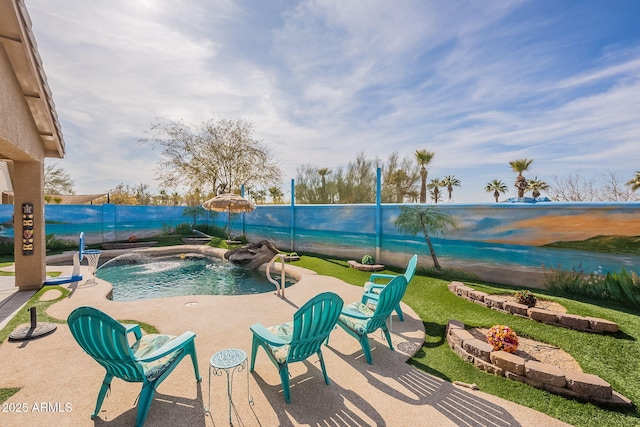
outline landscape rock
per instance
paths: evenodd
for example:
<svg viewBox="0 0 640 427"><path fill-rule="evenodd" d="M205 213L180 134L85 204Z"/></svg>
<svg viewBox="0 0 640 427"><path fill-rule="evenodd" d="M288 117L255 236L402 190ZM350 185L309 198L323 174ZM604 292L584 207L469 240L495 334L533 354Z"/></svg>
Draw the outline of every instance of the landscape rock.
<svg viewBox="0 0 640 427"><path fill-rule="evenodd" d="M599 377L599 376L584 373L568 372L565 375L568 388L571 390L586 396L595 397L602 399L609 399L612 395L612 389L610 384Z"/></svg>
<svg viewBox="0 0 640 427"><path fill-rule="evenodd" d="M503 351L493 351L490 356L492 363L501 368L507 371L523 376L525 375L525 360L521 357L514 354Z"/></svg>
<svg viewBox="0 0 640 427"><path fill-rule="evenodd" d="M590 328L597 331L604 332L608 332L613 333L618 332L619 328L618 324L614 322L599 318L588 317L586 318L589 322Z"/></svg>
<svg viewBox="0 0 640 427"><path fill-rule="evenodd" d="M276 246L271 242L266 240L262 240L255 243L249 243L245 246L228 251L223 255L230 263L250 269L256 269L261 265L270 261L279 252Z"/></svg>
<svg viewBox="0 0 640 427"><path fill-rule="evenodd" d="M513 314L515 314L523 316L528 317L528 306L523 304L515 303L517 302L506 301L503 306L505 310L510 312Z"/></svg>
<svg viewBox="0 0 640 427"><path fill-rule="evenodd" d="M557 314L551 311L539 308L532 307L528 309L528 314L531 319L545 323L557 323Z"/></svg>
<svg viewBox="0 0 640 427"><path fill-rule="evenodd" d="M591 327L589 325L589 320L584 317L576 315L563 313L557 314L558 322L559 323L573 329L580 330L587 330Z"/></svg>
<svg viewBox="0 0 640 427"><path fill-rule="evenodd" d="M530 360L525 363L525 374L527 378L557 387L565 387L566 383L565 375L558 367L536 361Z"/></svg>

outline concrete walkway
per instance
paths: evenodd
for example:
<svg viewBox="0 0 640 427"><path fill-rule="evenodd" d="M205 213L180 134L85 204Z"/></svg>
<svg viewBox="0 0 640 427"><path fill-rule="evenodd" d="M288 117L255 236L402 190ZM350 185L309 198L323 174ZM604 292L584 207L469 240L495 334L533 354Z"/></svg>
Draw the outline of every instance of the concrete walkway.
<svg viewBox="0 0 640 427"><path fill-rule="evenodd" d="M18 288L15 287L15 280L14 276L0 276L0 329L2 329L15 314L18 310L22 308L27 301L35 294L35 291L30 291L18 292Z"/></svg>
<svg viewBox="0 0 640 427"><path fill-rule="evenodd" d="M324 384L317 356L291 366L291 404L284 403L278 372L260 348L258 353L255 372L237 371L233 377L234 425L261 426L333 425L342 426L364 425L393 426L566 426L566 424L533 410L479 391L461 388L406 364L407 359L422 347L425 336L423 323L409 307L403 305L406 321L400 323L394 315L392 337L396 351L391 351L379 333L371 335L373 365L367 365L357 341L340 329L336 329L323 353L331 385ZM96 284L71 284L71 297L52 305L47 314L64 320L76 306L92 305L119 319L133 319L154 325L163 333L178 335L186 330L195 331L202 383L196 382L191 362L186 358L161 385L150 408L146 426L220 426L228 424L226 376L209 376L209 357L224 348L240 348L250 356L251 340L250 325L257 322L267 326L290 320L295 309L319 292L330 291L337 293L348 303L359 300L362 289L335 279L297 268L302 280L287 290L286 298L282 299L270 293L244 296L185 296L137 302L113 302L105 298L112 287L99 279ZM67 425L72 426L122 426L135 424L136 400L141 386L115 379L96 420L90 418L105 371L79 348L66 325L59 325L58 330L49 336L26 342L5 342L0 347L0 387L21 387L3 406L12 410L0 413L0 425L23 426ZM211 401L211 413L204 412ZM84 266L84 277L90 277Z"/></svg>

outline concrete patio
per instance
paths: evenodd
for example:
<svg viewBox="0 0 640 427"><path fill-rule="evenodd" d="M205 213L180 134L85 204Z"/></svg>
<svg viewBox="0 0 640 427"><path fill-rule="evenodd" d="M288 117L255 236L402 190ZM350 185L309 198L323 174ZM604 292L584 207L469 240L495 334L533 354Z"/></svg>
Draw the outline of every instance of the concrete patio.
<svg viewBox="0 0 640 427"><path fill-rule="evenodd" d="M236 372L233 378L234 425L259 426L333 425L446 426L566 426L566 424L533 410L479 391L462 388L410 366L406 360L420 348L425 338L423 323L409 307L403 305L406 322L399 322L394 314L392 325L392 338L396 351L391 352L380 333L371 336L374 365L367 365L358 342L338 328L332 333L330 343L323 351L331 386L324 383L317 356L291 366L291 404L285 404L277 371L260 348L257 357L255 372L247 375L247 371ZM72 292L70 297L53 305L48 311L49 315L64 320L75 307L86 305L97 307L118 319L132 319L154 325L163 333L178 335L187 329L195 332L201 381L196 383L191 362L186 358L160 386L149 411L146 426L219 426L228 424L226 379L224 375L211 377L211 413L204 413L209 401L209 359L215 352L228 348L243 349L250 357L251 341L250 325L257 322L267 326L289 320L296 309L319 292L334 291L347 302L359 300L362 289L335 279L287 265L301 277L298 283L287 289L285 300L271 293L245 296L184 296L136 302L114 302L105 298L112 286L98 278L95 285L81 283L67 285ZM140 391L140 384L129 384L115 378L97 419L90 418L104 373L103 369L80 349L64 323L53 334L32 341L3 343L0 348L0 388L21 387L20 391L3 404L0 414L0 425L23 426L108 426L135 425L136 399ZM27 296L15 295L9 300L2 294L3 307L13 300L16 305ZM43 297L55 298L60 292L52 289ZM10 279L3 277L0 284L6 292ZM67 274L70 267L47 268ZM82 267L85 278L90 276L86 267Z"/></svg>

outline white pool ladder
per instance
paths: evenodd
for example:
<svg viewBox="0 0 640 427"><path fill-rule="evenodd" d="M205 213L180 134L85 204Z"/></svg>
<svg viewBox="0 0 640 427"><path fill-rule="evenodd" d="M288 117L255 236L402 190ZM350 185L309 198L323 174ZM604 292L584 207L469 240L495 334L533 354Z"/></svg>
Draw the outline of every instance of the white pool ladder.
<svg viewBox="0 0 640 427"><path fill-rule="evenodd" d="M276 295L284 299L285 293L286 282L285 267L285 260L286 254L276 254L271 260L268 264L266 268L266 275L268 280L275 285L277 290ZM271 266L280 258L281 267L280 271L281 277L280 283L271 277L270 270Z"/></svg>

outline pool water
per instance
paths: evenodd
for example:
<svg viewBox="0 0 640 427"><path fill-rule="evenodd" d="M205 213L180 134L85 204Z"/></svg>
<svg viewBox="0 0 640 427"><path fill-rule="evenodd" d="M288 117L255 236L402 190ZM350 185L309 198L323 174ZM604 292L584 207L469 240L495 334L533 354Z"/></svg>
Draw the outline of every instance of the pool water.
<svg viewBox="0 0 640 427"><path fill-rule="evenodd" d="M109 282L113 285L113 301L132 301L166 297L192 295L238 295L255 294L276 291L276 286L268 281L264 273L256 270L245 269L219 259L211 258L198 254L186 254L156 257L138 254L126 254L106 262L96 272L96 277ZM280 276L272 272L272 276L279 284ZM286 287L294 283L287 280Z"/></svg>

